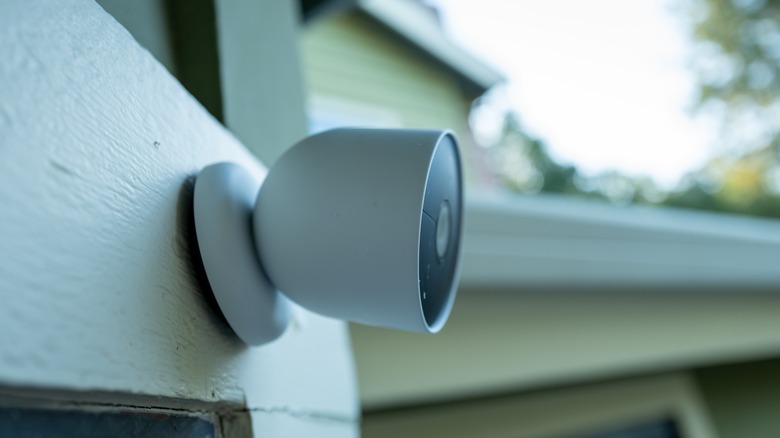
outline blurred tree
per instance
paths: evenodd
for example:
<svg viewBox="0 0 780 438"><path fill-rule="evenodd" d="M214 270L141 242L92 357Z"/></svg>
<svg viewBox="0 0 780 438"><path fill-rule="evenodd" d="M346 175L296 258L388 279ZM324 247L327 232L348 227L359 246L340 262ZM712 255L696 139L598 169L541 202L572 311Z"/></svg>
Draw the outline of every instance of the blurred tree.
<svg viewBox="0 0 780 438"><path fill-rule="evenodd" d="M698 94L695 105L698 112L716 119L721 127L718 139L720 155L698 171L690 175L684 188L668 195L665 204L677 206L776 217L780 217L780 69L780 0L688 0L685 12L691 19L694 39L693 66L698 82Z"/></svg>
<svg viewBox="0 0 780 438"><path fill-rule="evenodd" d="M690 23L695 43L691 64L698 81L698 94L695 101L695 109L706 116L716 118L720 125L720 154L702 168L689 174L675 191L663 192L650 177L632 178L615 171L607 171L595 176L584 176L576 167L559 163L551 157L544 142L528 134L523 128L517 115L509 112L505 116L500 138L491 140L488 151L493 171L503 185L512 190L530 194L541 192L568 194L604 199L617 204L642 203L746 214L780 218L780 0L685 0L683 11ZM490 112L489 118L500 121Z"/></svg>
<svg viewBox="0 0 780 438"><path fill-rule="evenodd" d="M702 168L688 174L677 190L667 193L660 190L650 177L630 177L613 170L590 176L584 175L574 166L559 163L549 155L545 142L527 133L516 114L510 112L505 115L503 128L498 139L487 149L493 171L502 185L511 190L526 194L547 193L565 194L605 200L618 205L634 203L647 204L659 204L678 207L780 218L780 172L773 152L766 148L762 148L738 154L725 154L712 160Z"/></svg>
<svg viewBox="0 0 780 438"><path fill-rule="evenodd" d="M735 158L724 156L713 159L703 168L688 175L681 189L669 194L664 201L664 205L744 214L776 218L780 218L780 177L775 170L777 166L767 149L759 149L741 155Z"/></svg>
<svg viewBox="0 0 780 438"><path fill-rule="evenodd" d="M495 146L491 148L492 166L501 182L511 190L531 194L540 192L576 194L581 192L575 183L577 176L576 167L560 164L550 157L544 142L527 134L521 124L517 115L510 112L505 115L503 130L501 136Z"/></svg>
<svg viewBox="0 0 780 438"><path fill-rule="evenodd" d="M762 148L777 150L780 131L780 0L689 0L685 13L692 18L694 40L693 65L699 84L696 105L697 109L717 118L722 126L720 141L726 150L751 150Z"/></svg>

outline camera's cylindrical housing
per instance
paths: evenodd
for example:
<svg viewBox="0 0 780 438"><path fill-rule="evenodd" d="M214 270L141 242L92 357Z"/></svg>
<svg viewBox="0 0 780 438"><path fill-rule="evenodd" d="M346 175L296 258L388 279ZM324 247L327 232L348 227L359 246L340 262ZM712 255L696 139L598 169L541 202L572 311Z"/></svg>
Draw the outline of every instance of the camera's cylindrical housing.
<svg viewBox="0 0 780 438"><path fill-rule="evenodd" d="M425 332L439 332L450 313L457 287L462 229L462 174L459 153L454 135L446 131L424 130L337 129L308 137L288 150L271 169L260 190L253 218L255 239L263 269L273 284L283 293L306 308L325 315L371 325Z"/></svg>

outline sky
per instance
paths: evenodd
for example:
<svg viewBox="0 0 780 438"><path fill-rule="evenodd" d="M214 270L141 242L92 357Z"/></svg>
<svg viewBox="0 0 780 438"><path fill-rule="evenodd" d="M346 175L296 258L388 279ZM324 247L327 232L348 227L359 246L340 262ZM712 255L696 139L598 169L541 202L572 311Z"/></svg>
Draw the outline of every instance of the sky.
<svg viewBox="0 0 780 438"><path fill-rule="evenodd" d="M686 172L701 166L710 155L714 129L706 120L693 118L689 110L694 96L694 78L686 66L690 45L684 22L669 0L479 0L430 0L440 9L444 27L455 43L507 76L507 85L491 94L494 108L508 107L518 112L526 129L546 141L553 157L562 162L574 164L587 175L615 169L632 176L650 176L663 187L671 189ZM492 126L483 115L483 128Z"/></svg>

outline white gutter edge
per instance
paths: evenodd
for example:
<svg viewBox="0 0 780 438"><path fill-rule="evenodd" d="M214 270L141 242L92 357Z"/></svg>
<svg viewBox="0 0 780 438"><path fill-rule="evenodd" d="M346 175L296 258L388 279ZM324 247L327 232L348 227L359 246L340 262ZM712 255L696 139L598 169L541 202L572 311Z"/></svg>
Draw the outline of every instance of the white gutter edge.
<svg viewBox="0 0 780 438"><path fill-rule="evenodd" d="M628 291L633 290L674 291L687 290L736 292L750 290L780 291L780 221L658 207L616 207L605 203L555 196L479 195L467 197L463 263L461 286L468 290L501 290L521 292L548 291Z"/></svg>

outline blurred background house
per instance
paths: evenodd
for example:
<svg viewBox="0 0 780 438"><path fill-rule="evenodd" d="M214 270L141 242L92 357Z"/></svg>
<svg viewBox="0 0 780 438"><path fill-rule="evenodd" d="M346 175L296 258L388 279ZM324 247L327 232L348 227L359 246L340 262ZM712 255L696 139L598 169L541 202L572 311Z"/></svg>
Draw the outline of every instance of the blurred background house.
<svg viewBox="0 0 780 438"><path fill-rule="evenodd" d="M775 380L780 337L767 328L779 314L780 299L767 294L780 279L770 259L762 260L766 245L778 249L777 224L678 211L628 210L550 195L533 198L479 196L487 185L498 186L509 172L493 171L490 153L476 145L468 124L472 104L503 77L447 39L434 9L415 1L355 2L314 5L301 36L304 71L307 79L311 130L346 125L394 127L452 127L461 139L472 194L467 226L463 286L450 323L440 335L430 337L351 325L367 437L402 436L630 437L769 436L780 428L773 412L780 407L780 385ZM574 170L555 163L515 126L520 142L531 143L530 159L547 176L547 191L574 195ZM514 182L521 192L532 182L528 178Z"/></svg>
<svg viewBox="0 0 780 438"><path fill-rule="evenodd" d="M450 322L438 336L427 336L352 325L351 332L363 411L363 434L367 437L404 436L491 437L723 437L768 437L780 434L780 270L775 267L780 250L780 224L769 220L624 204L656 198L615 176L608 185L618 189L596 193L576 184L576 169L552 161L541 143L508 118L505 141L492 152L477 146L468 124L473 103L504 79L501 74L448 40L432 8L414 0L301 1L300 41L302 73L307 84L308 121L311 132L339 126L452 128L461 140L469 188L462 285ZM221 92L209 76L217 74L208 44L184 42L176 57L143 40L144 28L116 7L113 14L168 67L218 119L224 115L213 95ZM170 23L207 35L212 14L181 14ZM502 170L494 163L510 163L521 150L519 162L547 175L541 180L531 171L518 175L519 165ZM739 167L754 168L761 159L747 156L726 173L745 182ZM622 206L566 196L578 193L615 201ZM185 47L198 46L197 57Z"/></svg>
<svg viewBox="0 0 780 438"><path fill-rule="evenodd" d="M473 183L485 178L486 168L469 128L469 117L473 103L489 89L503 80L499 73L450 41L443 31L435 9L418 2L388 2L318 2L312 2L301 36L301 52L305 77L308 88L309 127L314 132L340 126L357 126L399 128L451 129L457 134L465 161L467 179Z"/></svg>

